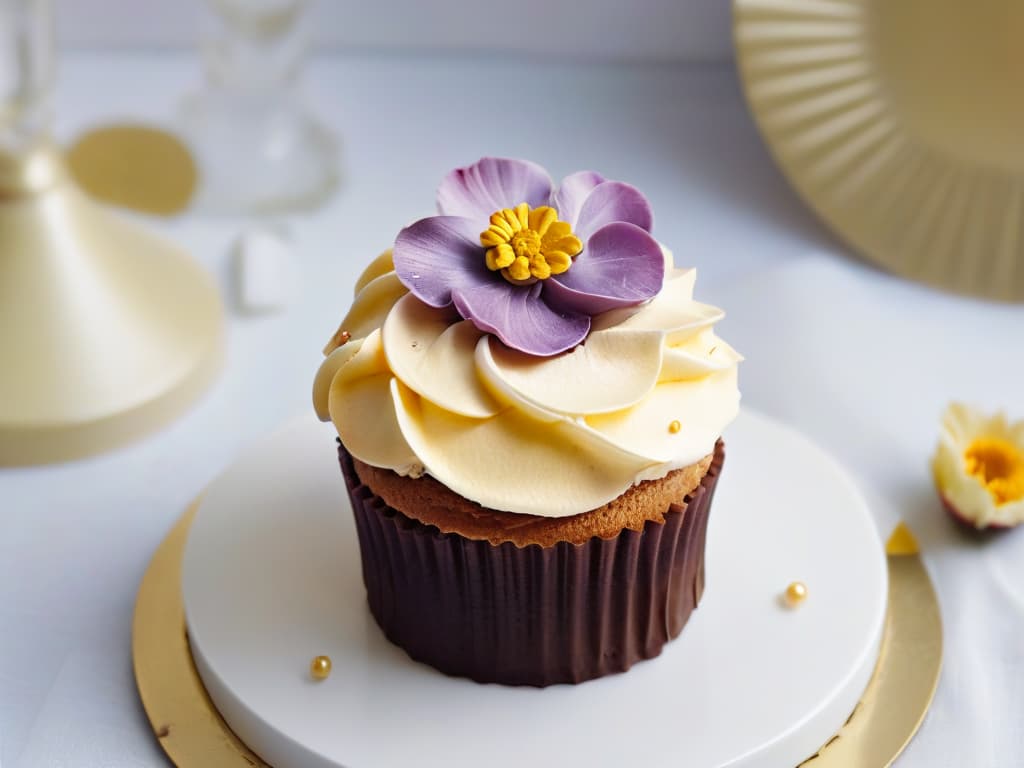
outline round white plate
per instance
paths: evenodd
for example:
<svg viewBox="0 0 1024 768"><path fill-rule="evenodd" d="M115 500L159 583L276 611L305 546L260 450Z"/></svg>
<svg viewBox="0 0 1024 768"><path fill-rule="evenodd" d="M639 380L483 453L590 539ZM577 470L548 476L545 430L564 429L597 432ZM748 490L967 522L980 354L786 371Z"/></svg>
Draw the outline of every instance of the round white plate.
<svg viewBox="0 0 1024 768"><path fill-rule="evenodd" d="M727 459L710 518L705 596L681 635L655 660L639 663L628 672L578 685L539 689L484 685L446 676L412 660L385 639L367 611L354 526L336 458L333 428L303 417L259 445L210 486L192 524L183 564L183 597L193 656L206 689L229 725L248 746L277 768L400 766L559 766L570 764L688 768L787 768L814 753L846 720L866 686L876 661L886 608L886 570L882 547L866 504L843 471L808 440L780 425L746 410L726 434ZM784 609L777 598L789 582L798 579L807 583L810 598L797 610ZM307 667L317 654L329 654L335 667L327 681L312 682Z"/></svg>
<svg viewBox="0 0 1024 768"><path fill-rule="evenodd" d="M1010 301L1024 301L1024 101L1021 97L1024 60L1024 4L1016 0L978 0L968 3L903 0L734 0L734 29L737 59L751 111L781 168L804 199L839 235L870 260L900 275L962 293Z"/></svg>

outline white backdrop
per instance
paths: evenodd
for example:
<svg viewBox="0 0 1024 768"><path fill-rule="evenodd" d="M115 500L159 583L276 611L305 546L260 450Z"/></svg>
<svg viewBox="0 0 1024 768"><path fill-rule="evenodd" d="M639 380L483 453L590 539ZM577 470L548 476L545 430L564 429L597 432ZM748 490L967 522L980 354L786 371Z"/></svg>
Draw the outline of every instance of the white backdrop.
<svg viewBox="0 0 1024 768"><path fill-rule="evenodd" d="M514 6L503 0L316 0L312 13L318 44L330 48L438 50L492 50L498 52L594 59L699 61L722 60L731 57L730 0L519 0ZM196 37L198 11L203 0L56 0L60 42L78 47L178 47L192 45Z"/></svg>

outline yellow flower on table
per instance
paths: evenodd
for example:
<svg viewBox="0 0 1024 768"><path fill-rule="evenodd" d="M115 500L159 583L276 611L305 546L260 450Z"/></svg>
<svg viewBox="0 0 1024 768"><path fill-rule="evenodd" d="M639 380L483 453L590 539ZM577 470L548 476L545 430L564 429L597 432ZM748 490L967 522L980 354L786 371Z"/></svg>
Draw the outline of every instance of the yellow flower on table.
<svg viewBox="0 0 1024 768"><path fill-rule="evenodd" d="M1010 527L1024 522L1024 421L1010 423L1002 412L990 416L963 404L953 402L943 415L941 437L931 465L938 492L949 511L959 519L979 529L989 527Z"/></svg>

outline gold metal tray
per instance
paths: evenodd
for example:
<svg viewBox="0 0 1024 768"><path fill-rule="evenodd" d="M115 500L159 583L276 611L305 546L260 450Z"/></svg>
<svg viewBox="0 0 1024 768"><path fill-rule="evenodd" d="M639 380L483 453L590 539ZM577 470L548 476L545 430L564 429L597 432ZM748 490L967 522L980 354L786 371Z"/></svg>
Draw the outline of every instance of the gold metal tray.
<svg viewBox="0 0 1024 768"><path fill-rule="evenodd" d="M900 526L887 545L889 569L889 611L878 665L863 698L843 728L814 756L803 762L799 768L885 768L896 758L919 727L932 700L941 667L942 631L938 606L933 588L908 531ZM133 659L138 690L156 737L169 758L180 768L270 768L235 736L213 706L196 671L188 645L180 585L182 557L189 530L198 505L194 504L179 520L153 556L138 593L133 624Z"/></svg>

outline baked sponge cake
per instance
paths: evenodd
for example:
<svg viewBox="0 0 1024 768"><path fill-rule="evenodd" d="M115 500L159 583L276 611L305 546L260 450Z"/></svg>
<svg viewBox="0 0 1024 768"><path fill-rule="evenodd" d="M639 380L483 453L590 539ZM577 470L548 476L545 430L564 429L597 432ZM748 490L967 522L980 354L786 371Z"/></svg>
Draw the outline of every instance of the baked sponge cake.
<svg viewBox="0 0 1024 768"><path fill-rule="evenodd" d="M339 459L355 515L369 608L386 636L414 658L447 673L485 682L541 686L582 681L622 670L657 654L680 632L702 595L704 546L709 510L725 456L720 434L738 412L737 353L713 332L722 311L693 300L695 270L674 268L671 254L653 238L651 206L636 188L589 171L568 175L556 189L544 169L524 160L488 158L445 175L437 194L438 213L400 230L392 249L372 262L357 282L354 303L329 344L313 387L317 414L337 426Z"/></svg>

